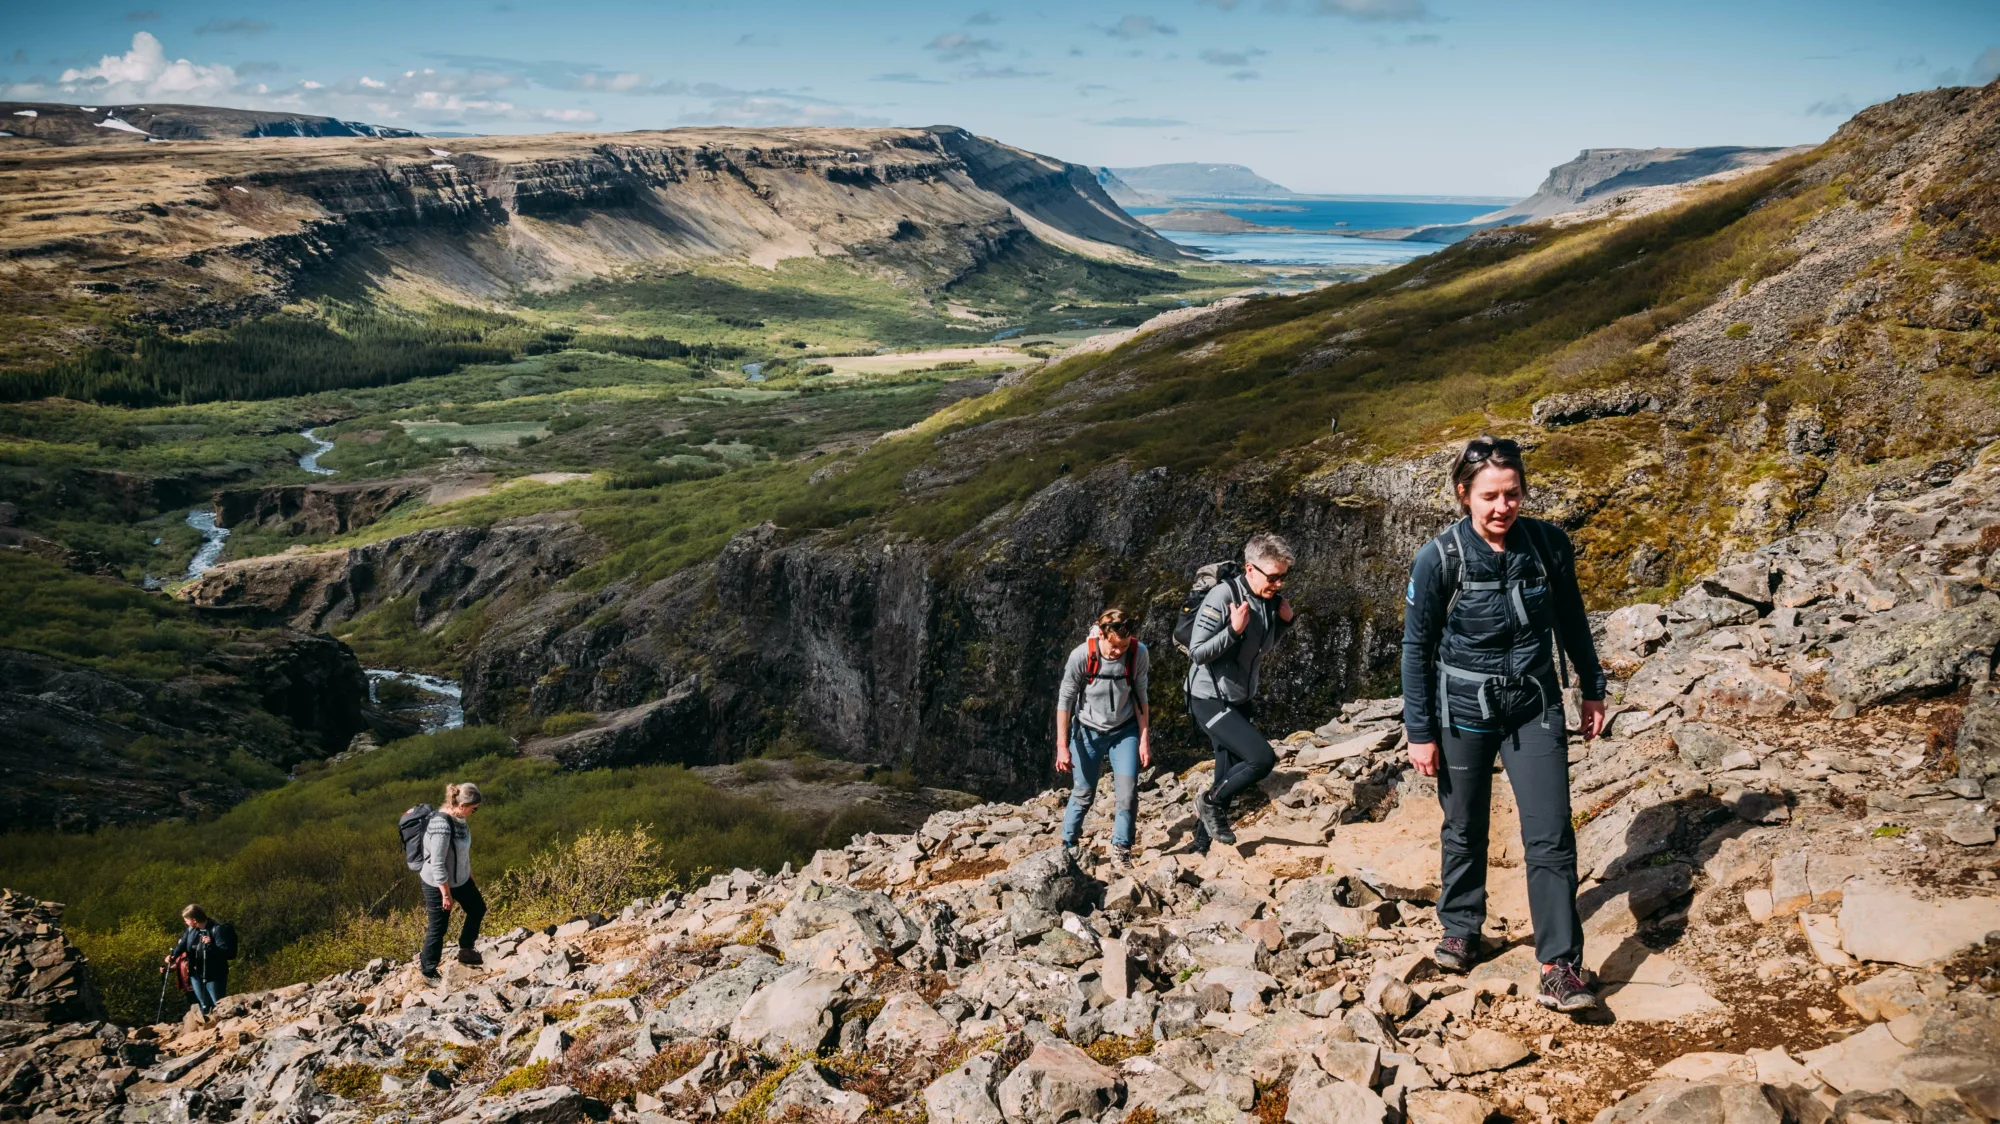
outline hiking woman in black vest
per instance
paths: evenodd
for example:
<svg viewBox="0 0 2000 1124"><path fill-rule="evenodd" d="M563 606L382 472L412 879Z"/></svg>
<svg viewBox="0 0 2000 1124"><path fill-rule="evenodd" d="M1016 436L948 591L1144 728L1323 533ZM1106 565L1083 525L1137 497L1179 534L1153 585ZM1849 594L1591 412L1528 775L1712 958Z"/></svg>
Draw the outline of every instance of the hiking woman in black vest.
<svg viewBox="0 0 2000 1124"><path fill-rule="evenodd" d="M1553 1010L1578 1011L1598 1006L1581 965L1583 936L1577 910L1577 854L1570 807L1563 689L1573 662L1583 695L1581 729L1586 740L1603 730L1605 685L1577 584L1573 544L1559 527L1518 514L1528 486L1518 444L1482 435L1468 444L1454 463L1451 480L1465 516L1417 553L1407 590L1402 672L1410 762L1422 774L1436 777L1444 815L1439 915L1445 935L1433 958L1445 970L1464 971L1479 959L1485 918L1488 828L1494 758L1502 760L1519 807L1537 955L1543 969L1537 1000Z"/></svg>
<svg viewBox="0 0 2000 1124"><path fill-rule="evenodd" d="M229 962L237 953L236 935L232 926L212 920L199 904L189 903L183 911L184 930L168 955L167 963L170 967L176 958L186 958L187 980L195 1001L206 1017L226 994Z"/></svg>

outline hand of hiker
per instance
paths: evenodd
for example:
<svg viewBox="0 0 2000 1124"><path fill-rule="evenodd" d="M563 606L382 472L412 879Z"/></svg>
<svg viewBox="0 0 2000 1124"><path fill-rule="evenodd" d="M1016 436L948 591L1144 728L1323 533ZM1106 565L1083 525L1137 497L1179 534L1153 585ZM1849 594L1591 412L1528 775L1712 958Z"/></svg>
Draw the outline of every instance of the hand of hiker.
<svg viewBox="0 0 2000 1124"><path fill-rule="evenodd" d="M1581 703L1582 718L1580 723L1583 736L1587 741L1595 738L1603 732L1607 722L1605 704L1601 701L1586 700Z"/></svg>
<svg viewBox="0 0 2000 1124"><path fill-rule="evenodd" d="M1151 761L1150 742L1149 733L1142 733L1138 746L1138 760L1141 768L1150 767Z"/></svg>
<svg viewBox="0 0 2000 1124"><path fill-rule="evenodd" d="M449 891L447 888L441 888L441 908L447 912L451 911L454 907L454 903Z"/></svg>
<svg viewBox="0 0 2000 1124"><path fill-rule="evenodd" d="M1296 612L1288 598L1281 598L1279 603L1278 612L1279 618L1286 623L1291 622Z"/></svg>
<svg viewBox="0 0 2000 1124"><path fill-rule="evenodd" d="M1055 767L1057 772L1065 773L1070 771L1071 767L1070 753L1067 746L1058 746Z"/></svg>
<svg viewBox="0 0 2000 1124"><path fill-rule="evenodd" d="M1418 773L1427 777L1436 775L1439 755L1438 745L1434 742L1418 743L1413 742L1408 745L1409 760Z"/></svg>
<svg viewBox="0 0 2000 1124"><path fill-rule="evenodd" d="M1248 601L1238 601L1230 610L1229 623L1232 632L1240 635L1245 631L1249 617L1250 609Z"/></svg>

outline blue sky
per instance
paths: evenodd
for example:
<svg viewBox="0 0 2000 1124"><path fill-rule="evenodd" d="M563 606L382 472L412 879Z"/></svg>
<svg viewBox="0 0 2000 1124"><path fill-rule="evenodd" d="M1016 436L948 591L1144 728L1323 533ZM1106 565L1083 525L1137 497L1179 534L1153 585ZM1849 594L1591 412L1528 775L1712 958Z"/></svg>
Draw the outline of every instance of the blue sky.
<svg viewBox="0 0 2000 1124"><path fill-rule="evenodd" d="M1465 0L1134 0L1115 3L634 3L621 0L442 0L323 3L38 3L16 0L0 29L0 98L101 104L173 101L306 111L426 130L481 132L642 129L690 125L957 125L1020 146L1090 164L1126 165L1186 160L1241 162L1298 191L1521 195L1582 147L1805 143L1823 139L1856 109L1905 91L1991 80L2000 69L2000 1L1920 2L1472 2Z"/></svg>

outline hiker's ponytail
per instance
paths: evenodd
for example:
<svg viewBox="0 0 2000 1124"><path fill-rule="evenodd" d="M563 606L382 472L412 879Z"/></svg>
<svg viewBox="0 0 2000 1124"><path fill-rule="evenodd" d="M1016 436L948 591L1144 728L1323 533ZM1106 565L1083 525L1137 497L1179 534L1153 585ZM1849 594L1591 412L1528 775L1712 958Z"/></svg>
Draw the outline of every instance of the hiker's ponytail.
<svg viewBox="0 0 2000 1124"><path fill-rule="evenodd" d="M465 783L447 784L443 802L448 806L475 806L480 805L482 797L479 789L474 783Z"/></svg>

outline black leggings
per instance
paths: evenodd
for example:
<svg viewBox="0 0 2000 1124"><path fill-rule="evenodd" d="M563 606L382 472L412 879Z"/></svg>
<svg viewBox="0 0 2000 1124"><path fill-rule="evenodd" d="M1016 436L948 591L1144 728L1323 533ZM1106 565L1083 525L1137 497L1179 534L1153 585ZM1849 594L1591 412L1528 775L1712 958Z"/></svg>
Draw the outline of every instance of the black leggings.
<svg viewBox="0 0 2000 1124"><path fill-rule="evenodd" d="M1248 716L1250 704L1230 703L1215 699L1188 698L1189 713L1211 742L1216 754L1215 782L1209 793L1210 802L1220 806L1243 789L1262 780L1276 765L1276 753L1270 744L1252 725Z"/></svg>

